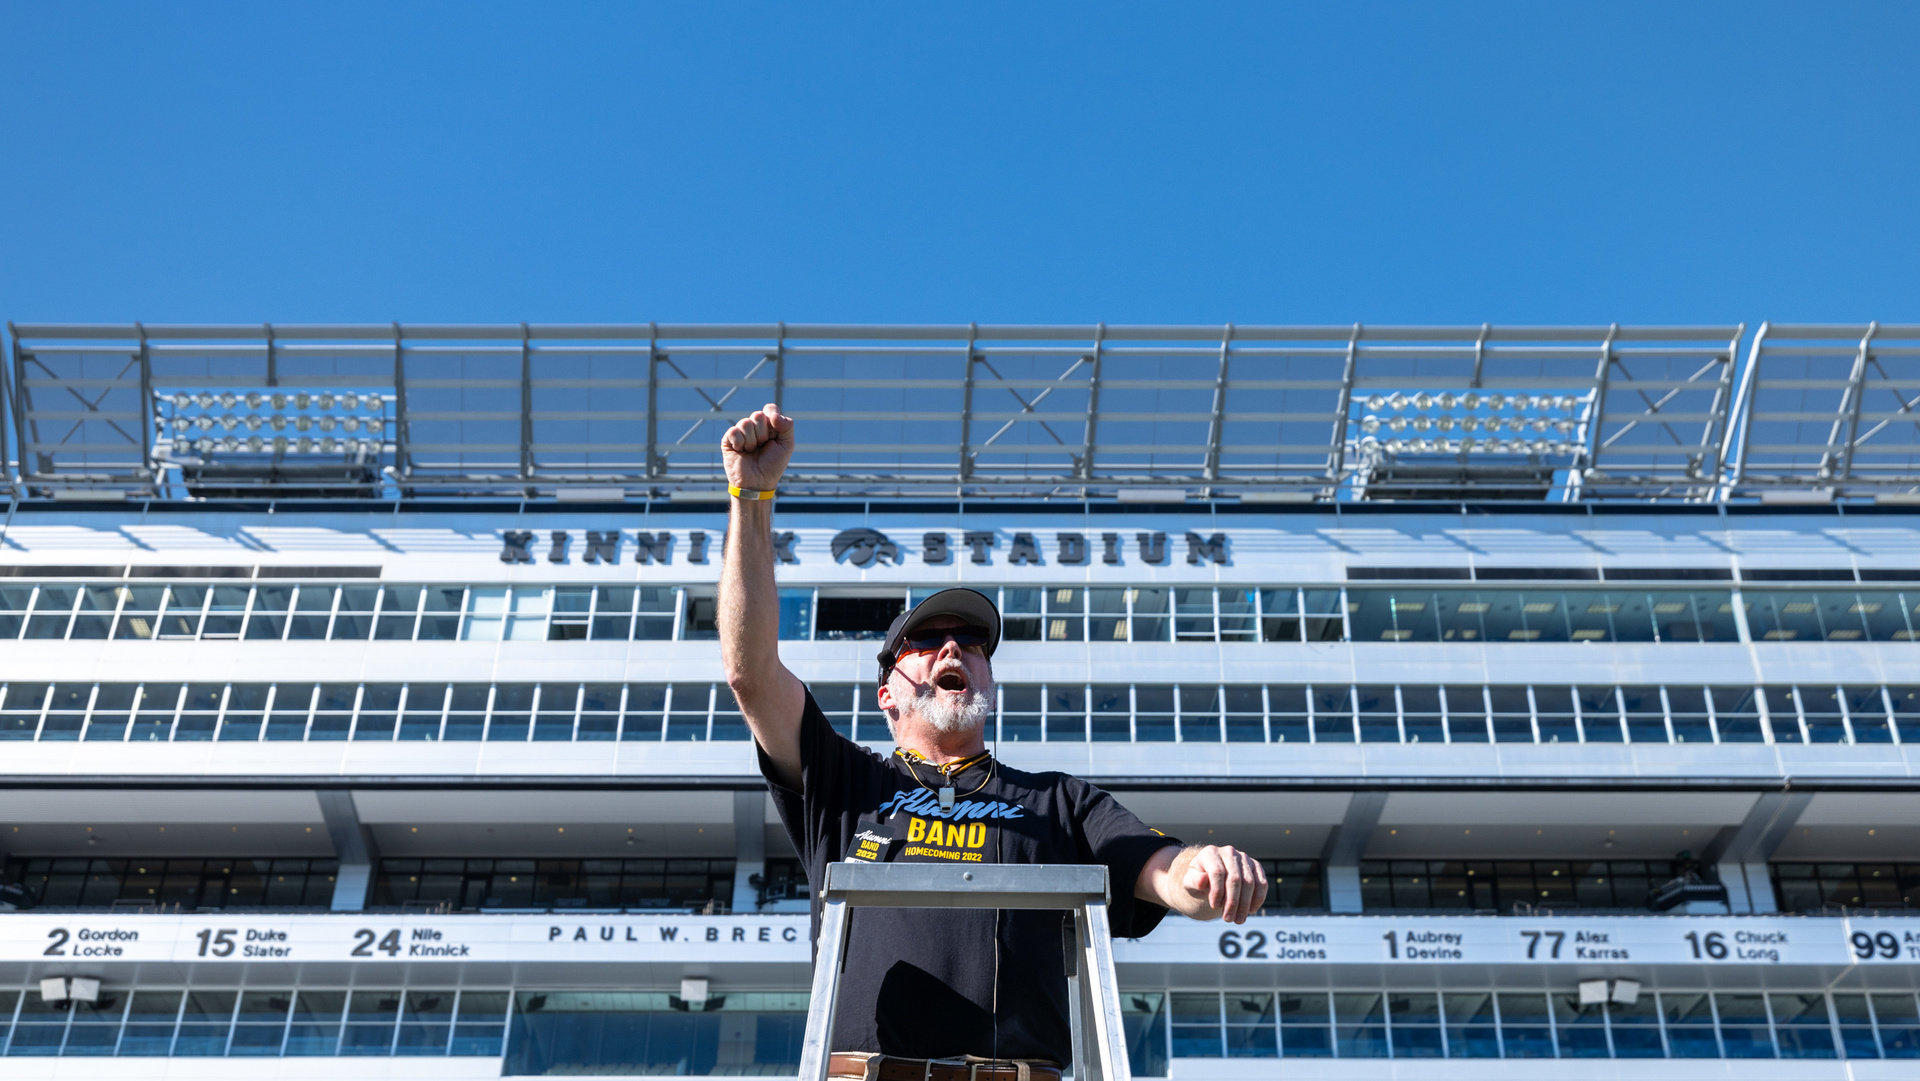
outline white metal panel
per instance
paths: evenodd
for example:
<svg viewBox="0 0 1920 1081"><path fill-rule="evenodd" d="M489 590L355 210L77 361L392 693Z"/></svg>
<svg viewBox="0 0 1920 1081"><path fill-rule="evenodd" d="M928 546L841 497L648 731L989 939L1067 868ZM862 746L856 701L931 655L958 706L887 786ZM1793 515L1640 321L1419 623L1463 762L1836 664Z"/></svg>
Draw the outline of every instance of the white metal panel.
<svg viewBox="0 0 1920 1081"><path fill-rule="evenodd" d="M1380 820L1382 824L1408 824L1502 822L1531 822L1544 825L1637 824L1674 822L1704 825L1736 825L1742 822L1758 796L1740 792L1494 792L1396 792L1390 794Z"/></svg>

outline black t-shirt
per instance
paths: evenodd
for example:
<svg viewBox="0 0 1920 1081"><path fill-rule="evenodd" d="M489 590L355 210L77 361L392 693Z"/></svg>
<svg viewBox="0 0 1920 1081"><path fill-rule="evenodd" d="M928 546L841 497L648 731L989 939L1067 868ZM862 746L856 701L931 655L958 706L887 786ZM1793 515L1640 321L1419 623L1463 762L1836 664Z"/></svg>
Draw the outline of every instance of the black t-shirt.
<svg viewBox="0 0 1920 1081"><path fill-rule="evenodd" d="M803 791L797 793L776 781L763 751L759 760L782 820L816 887L824 882L826 864L861 855L855 835L866 833L867 855L876 856L873 837L890 831L894 840L876 851L879 862L1100 863L1109 867L1111 931L1118 937L1144 937L1167 912L1132 895L1145 862L1159 849L1181 843L1146 827L1106 792L1063 773L1028 773L985 758L952 776L957 798L952 812L941 810L935 791L943 782L932 765L919 765L920 784L899 756L884 758L836 733L808 693L800 733ZM919 1058L974 1055L1071 1061L1070 1025L1062 943L1062 912L948 909L857 909L850 912L848 961L842 980L832 1050L877 1052ZM812 913L816 949L823 905L816 892Z"/></svg>

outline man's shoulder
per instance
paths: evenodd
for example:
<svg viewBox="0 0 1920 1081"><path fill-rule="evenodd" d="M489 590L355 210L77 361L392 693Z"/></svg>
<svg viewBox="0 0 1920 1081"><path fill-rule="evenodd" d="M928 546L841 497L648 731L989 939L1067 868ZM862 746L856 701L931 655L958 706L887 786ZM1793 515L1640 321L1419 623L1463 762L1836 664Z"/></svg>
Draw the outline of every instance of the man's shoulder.
<svg viewBox="0 0 1920 1081"><path fill-rule="evenodd" d="M1098 790L1092 783L1067 772L1059 771L1027 771L1000 762L997 767L1005 781L1011 785L1037 792L1061 791L1073 797Z"/></svg>

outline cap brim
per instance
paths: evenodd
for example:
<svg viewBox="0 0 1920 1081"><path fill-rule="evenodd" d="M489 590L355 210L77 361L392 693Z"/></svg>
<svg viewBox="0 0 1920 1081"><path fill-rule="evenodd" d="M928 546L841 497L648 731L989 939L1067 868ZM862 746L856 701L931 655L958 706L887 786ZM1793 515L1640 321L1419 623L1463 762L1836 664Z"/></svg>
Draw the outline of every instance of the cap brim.
<svg viewBox="0 0 1920 1081"><path fill-rule="evenodd" d="M1001 618L997 607L991 599L981 592L970 588L957 587L939 591L926 598L903 615L889 632L885 645L887 652L896 652L908 631L936 616L954 616L986 628L989 633L983 652L990 657L995 652L1001 636Z"/></svg>

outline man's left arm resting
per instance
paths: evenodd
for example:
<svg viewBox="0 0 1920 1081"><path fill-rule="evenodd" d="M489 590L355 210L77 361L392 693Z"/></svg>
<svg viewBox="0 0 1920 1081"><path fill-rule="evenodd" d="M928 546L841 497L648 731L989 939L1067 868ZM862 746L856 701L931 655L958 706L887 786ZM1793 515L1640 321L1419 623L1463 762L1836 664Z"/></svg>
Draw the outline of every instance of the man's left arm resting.
<svg viewBox="0 0 1920 1081"><path fill-rule="evenodd" d="M1230 923L1240 924L1262 907L1269 886L1259 861L1231 846L1204 845L1181 848L1170 845L1150 856L1136 883L1135 896L1198 920L1224 919Z"/></svg>

